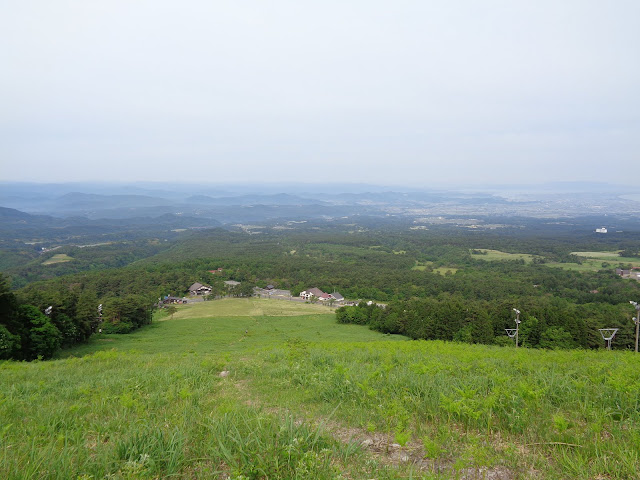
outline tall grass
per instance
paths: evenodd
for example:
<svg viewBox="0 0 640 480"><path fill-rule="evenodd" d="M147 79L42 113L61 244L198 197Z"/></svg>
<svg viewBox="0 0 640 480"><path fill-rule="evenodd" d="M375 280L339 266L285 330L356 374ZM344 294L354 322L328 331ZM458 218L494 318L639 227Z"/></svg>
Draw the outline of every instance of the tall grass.
<svg viewBox="0 0 640 480"><path fill-rule="evenodd" d="M222 378L218 375L224 364L215 356L125 353L113 351L97 353L83 358L31 364L7 362L0 364L1 394L0 479L40 478L55 479L83 478L224 478L336 478L342 470L348 470L358 463L358 450L346 448L351 453L345 457L345 446L335 440L316 425L296 422L291 416L281 416L245 404L230 378Z"/></svg>
<svg viewBox="0 0 640 480"><path fill-rule="evenodd" d="M66 353L67 358L48 362L0 362L0 479L248 478L490 478L580 478L634 479L640 470L640 359L631 352L546 351L405 340L375 333L361 326L336 324L332 315L248 316L229 315L216 317L214 301L207 317L176 316L126 336L106 335ZM367 436L392 442L413 453L410 462L401 462L383 450L358 446ZM335 429L352 433L353 441ZM219 377L222 370L231 371L228 377Z"/></svg>
<svg viewBox="0 0 640 480"><path fill-rule="evenodd" d="M371 430L387 432L398 440L424 441L427 449L444 461L452 461L478 446L465 445L461 438L476 438L485 448L484 456L495 456L496 449L504 451L500 463L508 462L513 469L519 469L516 451L531 451L531 469L535 466L536 455L555 459L543 468L551 477L573 471L572 478L593 478L598 475L608 475L614 478L636 478L639 469L640 425L640 359L631 352L548 351L464 345L452 343L420 341L399 343L323 344L284 347L263 355L262 363L246 370L247 375L260 370L254 381L267 393L276 383L278 395L273 397L276 403L286 402L290 408L313 405L319 415L335 407L342 421Z"/></svg>

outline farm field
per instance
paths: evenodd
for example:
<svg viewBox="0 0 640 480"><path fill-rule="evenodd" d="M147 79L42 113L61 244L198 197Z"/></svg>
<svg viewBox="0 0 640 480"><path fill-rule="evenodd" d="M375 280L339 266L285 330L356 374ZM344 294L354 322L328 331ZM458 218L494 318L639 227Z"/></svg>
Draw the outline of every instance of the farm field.
<svg viewBox="0 0 640 480"><path fill-rule="evenodd" d="M149 479L161 478L306 479L394 479L398 478L457 479L624 479L636 478L640 468L637 447L640 437L640 360L632 352L545 351L419 341L376 333L362 326L337 324L326 307L263 299L229 299L182 306L172 317L158 315L157 322L130 335L103 335L82 346L64 352L63 358L48 362L0 362L0 478Z"/></svg>
<svg viewBox="0 0 640 480"><path fill-rule="evenodd" d="M571 254L585 258L580 264L576 263L570 263L548 262L546 266L558 267L570 270L581 271L597 271L606 268L615 269L620 264L629 265L640 268L640 259L631 257L620 257L617 251L585 252L577 252L571 252Z"/></svg>
<svg viewBox="0 0 640 480"><path fill-rule="evenodd" d="M485 253L473 253L470 255L474 258L489 261L516 260L523 260L527 263L531 263L535 257L534 255L519 253L515 254L496 250L486 249L476 249L479 251Z"/></svg>
<svg viewBox="0 0 640 480"><path fill-rule="evenodd" d="M582 272L595 272L605 268L615 268L620 264L629 264L640 269L640 262L637 258L627 257L619 257L618 252L606 251L599 252L571 252L572 255L583 257L582 263L560 262L546 262L544 265L551 267L555 267ZM487 261L518 260L522 260L526 263L531 263L536 256L522 253L517 254L487 249L476 249L484 253L471 253L471 257ZM414 267L416 270L420 267Z"/></svg>
<svg viewBox="0 0 640 480"><path fill-rule="evenodd" d="M41 265L50 265L60 263L68 262L73 260L74 259L66 254L55 254L50 258L41 263L43 264Z"/></svg>

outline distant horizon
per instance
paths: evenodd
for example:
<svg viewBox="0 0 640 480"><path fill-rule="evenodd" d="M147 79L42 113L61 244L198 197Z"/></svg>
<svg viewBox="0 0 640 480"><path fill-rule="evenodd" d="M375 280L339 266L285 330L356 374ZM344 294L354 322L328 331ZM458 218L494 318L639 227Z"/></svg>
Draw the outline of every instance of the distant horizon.
<svg viewBox="0 0 640 480"><path fill-rule="evenodd" d="M116 197L128 196L149 197L174 201L192 196L202 196L216 198L247 197L254 195L269 197L285 194L304 199L309 199L319 195L361 195L366 194L379 195L384 193L454 195L484 195L513 200L520 200L553 196L590 195L599 195L616 196L621 200L640 201L640 196L635 185L605 182L552 182L521 184L455 184L404 185L338 182L222 182L150 181L129 182L121 181L112 182L106 181L45 182L6 181L0 180L0 206L13 206L20 196L24 198L34 197L53 199L73 193L92 194Z"/></svg>
<svg viewBox="0 0 640 480"><path fill-rule="evenodd" d="M15 184L34 185L69 186L73 185L124 186L183 186L222 187L226 186L233 187L287 187L294 186L298 188L306 186L315 187L327 186L333 189L343 186L364 188L369 187L378 188L403 188L420 191L445 188L454 190L471 188L490 189L507 187L514 188L522 187L527 188L536 187L581 186L614 187L637 188L637 184L632 181L630 183L606 181L555 180L535 182L518 182L474 183L436 182L416 184L403 183L324 181L263 181L215 181L157 180L139 180L135 181L89 179L81 180L57 181L35 180L8 180L0 179L0 185L4 184L9 185Z"/></svg>

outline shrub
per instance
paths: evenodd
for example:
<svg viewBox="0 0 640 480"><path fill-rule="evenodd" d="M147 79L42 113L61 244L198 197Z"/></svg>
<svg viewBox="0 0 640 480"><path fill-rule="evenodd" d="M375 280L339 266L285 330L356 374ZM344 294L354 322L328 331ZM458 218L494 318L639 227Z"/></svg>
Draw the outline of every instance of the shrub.
<svg viewBox="0 0 640 480"><path fill-rule="evenodd" d="M20 336L11 334L4 326L0 325L0 360L9 359L13 358L20 348Z"/></svg>

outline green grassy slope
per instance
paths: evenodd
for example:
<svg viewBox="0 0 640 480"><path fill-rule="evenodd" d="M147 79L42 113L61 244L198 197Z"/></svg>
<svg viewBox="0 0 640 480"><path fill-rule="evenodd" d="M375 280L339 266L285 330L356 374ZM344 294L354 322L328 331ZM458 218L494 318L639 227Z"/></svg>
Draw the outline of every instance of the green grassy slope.
<svg viewBox="0 0 640 480"><path fill-rule="evenodd" d="M336 342L359 341L377 341L382 337L390 340L405 339L399 336L383 337L379 334L357 325L340 325L336 323L334 313L326 306L259 298L243 299L229 298L181 306L173 317L161 317L153 324L129 335L97 335L90 343L62 352L64 357L84 355L92 352L105 350L132 351L139 353L166 353L211 354L227 355L270 348L291 341L327 341Z"/></svg>
<svg viewBox="0 0 640 480"><path fill-rule="evenodd" d="M228 299L181 307L173 318L165 317L131 336L100 335L87 345L65 352L66 358L49 362L0 362L0 478L237 478L379 478L498 478L635 478L640 468L637 446L640 440L640 361L632 352L550 352L433 342L410 342L403 338L378 334L356 325L338 325L326 307L271 300Z"/></svg>

